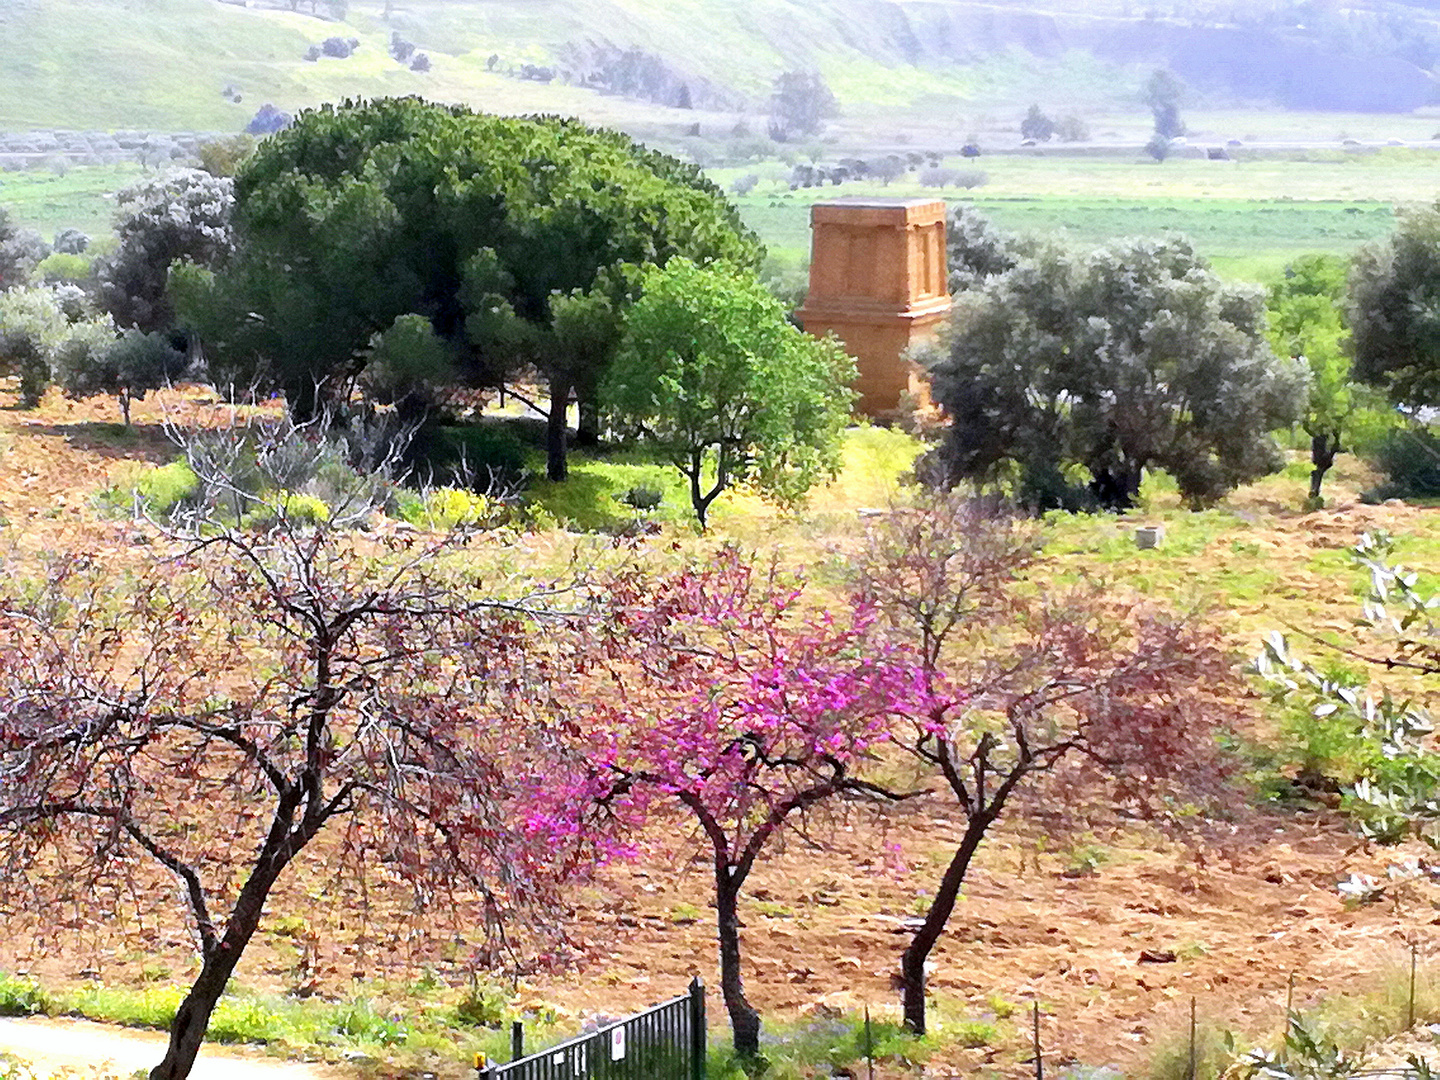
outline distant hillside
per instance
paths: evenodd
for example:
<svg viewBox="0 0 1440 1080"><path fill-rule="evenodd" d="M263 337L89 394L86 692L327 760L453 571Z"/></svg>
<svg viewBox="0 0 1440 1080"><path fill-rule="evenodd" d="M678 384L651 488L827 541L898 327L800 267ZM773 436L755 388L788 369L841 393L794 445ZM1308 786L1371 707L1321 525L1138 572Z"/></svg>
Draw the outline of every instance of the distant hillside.
<svg viewBox="0 0 1440 1080"><path fill-rule="evenodd" d="M1440 60L1440 3L1327 5L1292 2L1165 5L1166 17L1146 16L1144 2L1065 0L978 3L967 0L247 0L0 0L0 130L43 128L237 130L267 100L287 110L349 95L417 93L504 111L566 111L609 122L674 122L680 112L761 110L775 74L797 66L822 70L844 105L911 106L928 98L981 105L1014 104L1040 87L1080 109L1132 105L1141 77L1153 66L1168 66L1210 100L1332 110L1408 111L1437 99L1434 69ZM331 37L356 46L349 57L314 56ZM411 70L420 53L429 70Z"/></svg>

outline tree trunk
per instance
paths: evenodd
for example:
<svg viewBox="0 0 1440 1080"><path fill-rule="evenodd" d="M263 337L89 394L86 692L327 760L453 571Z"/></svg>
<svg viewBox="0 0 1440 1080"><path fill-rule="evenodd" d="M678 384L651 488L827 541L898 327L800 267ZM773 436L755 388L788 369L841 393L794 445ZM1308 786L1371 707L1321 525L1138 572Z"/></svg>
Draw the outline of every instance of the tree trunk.
<svg viewBox="0 0 1440 1080"><path fill-rule="evenodd" d="M1312 502L1318 502L1321 496L1321 487L1325 473L1332 467L1336 455L1340 448L1339 437L1333 438L1327 433L1312 436L1312 470L1310 478L1310 490L1309 497Z"/></svg>
<svg viewBox="0 0 1440 1080"><path fill-rule="evenodd" d="M600 415L599 404L594 391L592 389L577 392L578 417L576 435L576 445L590 447L598 446L600 442Z"/></svg>
<svg viewBox="0 0 1440 1080"><path fill-rule="evenodd" d="M547 425L547 477L550 481L557 482L565 480L568 474L566 455L566 444L567 432L566 417L572 386L568 377L553 373L550 378L550 401Z"/></svg>
<svg viewBox="0 0 1440 1080"><path fill-rule="evenodd" d="M126 428L131 427L131 399L129 393L122 390L119 396L119 399L122 411L123 423Z"/></svg>
<svg viewBox="0 0 1440 1080"><path fill-rule="evenodd" d="M961 842L950 862L926 914L924 922L917 931L902 956L901 971L904 1028L919 1036L926 1033L926 999L925 964L952 913L971 860L994 816L989 814L971 818Z"/></svg>
<svg viewBox="0 0 1440 1080"><path fill-rule="evenodd" d="M258 927L269 891L293 855L308 837L293 846L288 830L281 827L290 816L288 811L283 811L280 819L275 823L250 876L242 887L222 937L206 950L200 974L179 1007L170 1027L170 1040L164 1060L149 1073L149 1080L185 1080L190 1074L213 1012L243 952Z"/></svg>
<svg viewBox="0 0 1440 1080"><path fill-rule="evenodd" d="M752 1058L759 1055L760 1016L745 997L741 972L738 907L739 883L734 881L729 866L716 862L716 882L717 926L721 966L721 992L731 1021L734 1048L738 1056Z"/></svg>
<svg viewBox="0 0 1440 1080"><path fill-rule="evenodd" d="M239 956L232 958L222 951L207 961L196 981L178 1008L170 1029L170 1040L165 1057L149 1074L149 1080L182 1080L189 1076L205 1036L212 1013L225 989Z"/></svg>

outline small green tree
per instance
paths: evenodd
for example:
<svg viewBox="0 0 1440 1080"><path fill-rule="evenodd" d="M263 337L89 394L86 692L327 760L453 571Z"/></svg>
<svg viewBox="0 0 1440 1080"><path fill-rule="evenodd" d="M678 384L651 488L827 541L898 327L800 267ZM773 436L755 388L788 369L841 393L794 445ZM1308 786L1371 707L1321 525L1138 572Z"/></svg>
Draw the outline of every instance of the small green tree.
<svg viewBox="0 0 1440 1080"><path fill-rule="evenodd" d="M184 351L174 347L168 335L158 332L144 333L133 329L124 331L117 339L107 325L104 335L74 333L56 350L55 375L67 397L78 399L105 393L114 395L119 400L124 424L129 427L132 401L143 400L149 391L159 388L180 377L188 363Z"/></svg>
<svg viewBox="0 0 1440 1080"><path fill-rule="evenodd" d="M1309 495L1311 505L1319 505L1323 478L1355 428L1367 418L1377 419L1379 414L1377 395L1353 381L1348 346L1348 331L1342 314L1347 265L1337 257L1329 255L1306 255L1289 264L1284 278L1272 285L1268 293L1269 339L1277 354L1305 361L1309 371L1309 388L1302 426L1311 439L1312 468Z"/></svg>
<svg viewBox="0 0 1440 1080"><path fill-rule="evenodd" d="M641 298L627 311L619 353L601 389L618 423L639 431L688 478L696 516L703 530L711 502L731 484L748 481L761 493L785 503L798 500L821 478L835 475L839 464L839 439L849 417L854 364L834 341L811 338L787 322L785 309L754 276L728 269L700 267L684 259L672 259L664 268L652 267L643 273Z"/></svg>
<svg viewBox="0 0 1440 1080"><path fill-rule="evenodd" d="M49 254L50 249L39 235L32 230L21 229L13 223L8 211L0 206L0 292L27 284L36 265Z"/></svg>
<svg viewBox="0 0 1440 1080"><path fill-rule="evenodd" d="M56 287L37 286L0 292L0 373L18 376L21 407L28 408L37 406L49 386L62 354L90 355L114 340L114 325L108 316L97 316L86 302L83 291L74 286L64 285Z"/></svg>

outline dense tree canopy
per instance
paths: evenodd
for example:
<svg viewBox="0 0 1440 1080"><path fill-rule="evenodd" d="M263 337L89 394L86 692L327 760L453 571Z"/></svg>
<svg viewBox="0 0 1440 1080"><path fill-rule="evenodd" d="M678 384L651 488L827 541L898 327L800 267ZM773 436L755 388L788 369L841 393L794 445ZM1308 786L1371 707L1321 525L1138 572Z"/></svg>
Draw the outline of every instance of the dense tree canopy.
<svg viewBox="0 0 1440 1080"><path fill-rule="evenodd" d="M1349 281L1349 316L1353 339L1354 370L1356 378L1385 389L1396 403L1413 407L1440 405L1440 202L1433 206L1401 212L1396 232L1388 240L1366 247L1354 258Z"/></svg>
<svg viewBox="0 0 1440 1080"><path fill-rule="evenodd" d="M1083 255L1044 250L960 297L946 344L929 358L936 399L953 419L945 456L950 479L995 480L1018 476L1034 503L1065 506L1085 481L1089 498L1111 509L1130 506L1147 467L1169 470L1191 504L1215 499L1239 483L1279 468L1280 454L1269 433L1299 415L1305 382L1297 364L1277 359L1264 339L1264 307L1257 291L1225 285L1182 239L1121 241Z"/></svg>
<svg viewBox="0 0 1440 1080"><path fill-rule="evenodd" d="M552 411L562 411L574 387L592 387L615 334L613 320L598 317L590 323L599 342L578 343L574 319L563 341L556 338L555 298L604 294L588 310L598 312L632 298L636 267L683 255L703 264L721 258L744 267L757 266L762 250L721 192L693 167L640 146L625 135L558 118L500 118L408 98L322 107L266 141L236 177L238 255L212 282L192 281L190 312L215 362L235 379L265 377L281 387L302 415L358 377L371 358L371 342L409 314L427 318L461 379L492 384L517 367L535 366L551 381ZM552 424L551 475L564 475L563 426Z"/></svg>

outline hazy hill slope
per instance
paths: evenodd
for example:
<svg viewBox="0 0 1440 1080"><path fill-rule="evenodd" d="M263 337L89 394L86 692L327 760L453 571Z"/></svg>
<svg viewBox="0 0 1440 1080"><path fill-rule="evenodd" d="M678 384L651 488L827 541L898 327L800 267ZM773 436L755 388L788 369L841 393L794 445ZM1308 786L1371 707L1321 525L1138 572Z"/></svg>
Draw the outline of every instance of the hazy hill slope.
<svg viewBox="0 0 1440 1080"><path fill-rule="evenodd" d="M1212 21L1198 5L1187 18L1144 18L1109 0L1018 0L984 3L967 0L381 0L297 0L247 0L0 0L0 129L48 127L236 130L266 100L288 109L348 95L416 92L500 110L572 110L599 119L637 116L628 98L660 106L731 110L761 107L774 75L789 67L821 69L846 101L905 104L924 96L998 101L1048 80L1055 96L1080 106L1132 101L1142 73L1158 63L1172 67L1205 92L1231 98L1330 108L1411 109L1432 99L1440 35L1433 11L1389 3L1385 17L1351 13L1370 37L1343 25L1300 29L1281 3L1234 7L1249 20L1244 26ZM396 32L431 56L430 72L413 72L387 55ZM304 52L332 35L360 41L353 57L305 62ZM227 85L242 92L239 104L221 96Z"/></svg>

